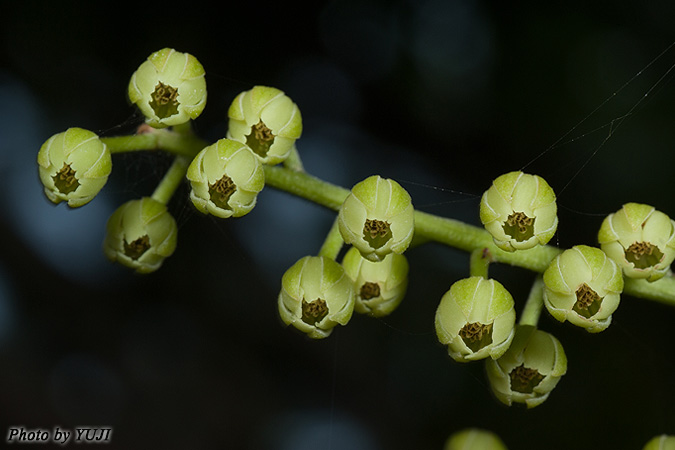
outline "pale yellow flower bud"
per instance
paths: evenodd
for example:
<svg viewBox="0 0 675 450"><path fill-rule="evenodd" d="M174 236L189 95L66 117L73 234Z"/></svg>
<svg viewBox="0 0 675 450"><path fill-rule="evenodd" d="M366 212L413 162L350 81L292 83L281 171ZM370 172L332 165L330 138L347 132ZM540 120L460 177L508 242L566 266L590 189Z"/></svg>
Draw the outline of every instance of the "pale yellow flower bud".
<svg viewBox="0 0 675 450"><path fill-rule="evenodd" d="M139 273L148 273L159 269L165 258L169 257L175 251L177 240L177 226L175 220L167 210L165 205L148 197L130 201L119 207L108 220L106 237L104 243L104 252L109 259L134 269Z"/></svg>
<svg viewBox="0 0 675 450"><path fill-rule="evenodd" d="M66 131L53 136L44 143L38 153L39 174L46 195L54 204L65 200L70 207L79 207L91 201L98 193L106 183L112 168L112 161L109 149L99 138L95 133L81 128L71 128Z"/></svg>
<svg viewBox="0 0 675 450"><path fill-rule="evenodd" d="M523 403L529 408L537 406L545 401L567 369L567 359L561 343L551 334L541 331L530 325L517 325L515 336L511 345L504 355L496 360L488 359L486 363L488 379L495 395L503 403L509 406L513 403Z"/></svg>
<svg viewBox="0 0 675 450"><path fill-rule="evenodd" d="M339 211L338 220L339 230L345 242L357 248L366 259L375 262L380 261L389 253L402 253L408 248L414 233L414 210L410 196L397 182L374 175L356 184L352 189Z"/></svg>
<svg viewBox="0 0 675 450"><path fill-rule="evenodd" d="M442 298L435 315L435 325L437 336L440 342L448 346L449 355L458 362L465 362L487 358L499 358L509 346L514 335L515 316L514 301L511 295L500 283L495 280L475 276L455 282Z"/></svg>
<svg viewBox="0 0 675 450"><path fill-rule="evenodd" d="M246 145L227 139L221 139L214 144L205 148L194 158L187 171L187 177L192 187L190 198L197 209L204 213L208 213L222 218L243 216L252 210L256 203L258 193L264 188L265 176L261 162Z"/></svg>
<svg viewBox="0 0 675 450"><path fill-rule="evenodd" d="M285 324L293 326L314 339L324 338L330 335L333 329L337 324L346 325L352 316L354 307L354 292L352 280L346 275L342 266L329 258L321 256L306 256L301 259L285 272L282 278L282 285L278 300L278 306L281 319Z"/></svg>
<svg viewBox="0 0 675 450"><path fill-rule="evenodd" d="M281 91L275 88L262 86L256 86L250 90L240 93L233 101L228 111L229 123L227 137L234 140L247 144L261 160L265 164L273 165L284 161L291 152L296 140L302 135L302 120L299 108L294 102Z"/></svg>
<svg viewBox="0 0 675 450"><path fill-rule="evenodd" d="M380 262L372 262L362 257L357 248L353 247L344 256L342 264L347 274L354 282L356 296L355 311L362 314L366 314L376 317L381 317L392 313L404 298L408 283L408 262L404 255L394 254L389 254Z"/></svg>
<svg viewBox="0 0 675 450"><path fill-rule="evenodd" d="M568 320L575 325L585 328L588 332L599 332L604 330L610 325L613 312L618 308L624 283L620 268L602 250L584 245L579 245L565 251L554 259L544 273L544 304L553 317L562 322Z"/></svg>
<svg viewBox="0 0 675 450"><path fill-rule="evenodd" d="M146 123L156 128L161 128L183 124L189 120L197 118L205 108L207 95L204 68L195 57L187 53L182 53L170 48L165 48L152 54L140 66L132 76L128 88L128 95L131 102L137 106L146 118Z"/></svg>
<svg viewBox="0 0 675 450"><path fill-rule="evenodd" d="M493 237L495 244L503 250L510 251L528 249L540 244L546 244L554 235L558 225L556 198L552 189L544 179L536 175L532 175L521 172L511 172L501 176L494 180L492 185L483 195L480 206L480 218L485 228Z"/></svg>
<svg viewBox="0 0 675 450"><path fill-rule="evenodd" d="M489 431L475 428L470 428L455 433L445 442L444 450L507 450L507 448L500 438L496 434Z"/></svg>
<svg viewBox="0 0 675 450"><path fill-rule="evenodd" d="M675 222L665 214L648 205L633 203L627 203L621 210L606 217L601 226L598 237L602 250L620 266L627 277L634 278L642 278L652 281L662 278L668 271L675 257Z"/></svg>

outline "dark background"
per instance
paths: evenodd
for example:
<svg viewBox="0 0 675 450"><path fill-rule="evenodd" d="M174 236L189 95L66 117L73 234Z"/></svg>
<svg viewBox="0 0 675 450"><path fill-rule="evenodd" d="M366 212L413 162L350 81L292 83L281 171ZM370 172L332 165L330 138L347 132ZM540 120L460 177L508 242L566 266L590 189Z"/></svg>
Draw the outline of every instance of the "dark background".
<svg viewBox="0 0 675 450"><path fill-rule="evenodd" d="M178 250L157 273L141 277L107 262L100 249L107 217L122 202L150 194L170 162L167 156L145 153L116 156L109 184L93 202L78 210L49 204L41 191L34 159L41 144L51 135L76 125L109 136L131 132L142 121L125 99L129 75L151 52L167 46L196 55L206 68L209 97L206 110L194 126L210 142L225 136L228 105L238 92L259 84L282 88L302 109L305 131L297 145L308 172L347 187L374 173L401 181L418 209L478 224L478 197L497 175L523 167L546 178L558 194L560 225L554 244L593 244L602 218L628 201L648 203L673 216L675 92L669 70L675 62L675 48L658 57L674 40L675 4L666 0L573 2L365 1L260 4L219 2L218 6L96 2L14 2L3 7L0 52L0 425L33 428L114 427L111 448L304 450L440 449L450 433L472 425L497 432L510 449L639 449L655 434L675 433L672 307L625 296L609 330L595 336L543 315L539 326L560 338L569 359L568 373L545 403L532 411L504 407L492 398L482 364L454 364L433 334L433 318L439 299L455 280L468 275L468 255L433 243L407 252L411 266L409 294L394 315L380 320L357 316L324 341L311 341L280 324L275 306L282 273L300 257L316 253L335 215L315 205L266 188L251 215L225 222L196 213L183 186L169 205L180 226ZM512 291L520 310L534 275L516 267L494 266L490 273Z"/></svg>

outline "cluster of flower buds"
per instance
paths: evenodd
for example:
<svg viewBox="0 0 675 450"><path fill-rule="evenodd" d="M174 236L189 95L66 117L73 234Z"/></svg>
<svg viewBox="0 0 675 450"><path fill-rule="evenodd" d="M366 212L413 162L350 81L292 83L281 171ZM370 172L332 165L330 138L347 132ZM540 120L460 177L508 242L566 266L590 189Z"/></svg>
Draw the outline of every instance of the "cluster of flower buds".
<svg viewBox="0 0 675 450"><path fill-rule="evenodd" d="M190 198L199 211L222 218L243 216L252 210L265 183L264 164L277 164L284 161L295 149L295 142L302 134L302 118L297 105L279 89L262 86L257 86L236 96L229 109L229 127L226 138L204 148L193 159L186 174L192 188ZM167 47L151 54L132 75L128 87L128 98L145 117L146 128L179 127L198 117L206 106L207 94L204 67L194 56ZM71 207L79 207L91 201L104 186L112 170L111 149L94 132L77 128L71 128L48 139L37 154L39 173L47 198L55 203L65 201ZM119 208L109 220L104 251L110 258L143 273L155 271L176 246L176 224L166 209L167 198L160 194L161 202L152 197L131 201Z"/></svg>
<svg viewBox="0 0 675 450"><path fill-rule="evenodd" d="M486 430L475 428L469 428L455 433L449 437L444 446L444 450L507 450L506 446L498 436L494 433Z"/></svg>
<svg viewBox="0 0 675 450"><path fill-rule="evenodd" d="M530 408L541 404L548 396L566 370L566 358L561 344L555 337L538 329L533 325L515 324L514 300L505 287L495 280L480 275L456 281L442 298L437 310L435 320L437 337L441 343L447 345L450 356L459 363L485 359L490 384L496 397L506 405L520 403ZM507 252L522 251L546 244L554 236L558 224L556 198L552 189L542 177L521 172L511 172L497 177L482 197L480 207L480 220L498 248ZM606 300L601 313L596 308L583 319L594 325L611 314L613 297ZM607 284L606 273L590 277L589 283L597 278ZM575 310L565 302L563 311L558 316ZM479 448L504 448L500 442ZM532 299L541 298L541 287L535 286L536 292ZM551 305L562 303L551 298ZM606 289L600 292L606 297Z"/></svg>
<svg viewBox="0 0 675 450"><path fill-rule="evenodd" d="M284 323L294 326L312 338L326 338L336 324L345 325L354 311L375 317L381 317L392 313L402 301L408 285L408 261L402 253L407 249L414 231L413 207L409 194L395 181L377 176L372 176L354 186L338 213L338 228L330 233L338 232L342 242L353 245L345 254L341 265L326 256L304 257L289 269L282 278L282 286L278 301L279 312Z"/></svg>

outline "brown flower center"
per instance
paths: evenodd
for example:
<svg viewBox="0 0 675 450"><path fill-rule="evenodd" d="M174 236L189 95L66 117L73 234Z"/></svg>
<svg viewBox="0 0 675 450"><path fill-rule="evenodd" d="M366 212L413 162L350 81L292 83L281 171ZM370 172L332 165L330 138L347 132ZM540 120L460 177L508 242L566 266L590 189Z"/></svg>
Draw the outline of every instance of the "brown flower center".
<svg viewBox="0 0 675 450"><path fill-rule="evenodd" d="M366 219L363 231L364 238L372 248L379 249L387 243L392 236L390 225L388 222L375 219Z"/></svg>
<svg viewBox="0 0 675 450"><path fill-rule="evenodd" d="M306 323L310 325L314 325L322 320L326 316L328 312L328 308L326 302L322 298L318 298L311 302L306 302L303 298L302 303L302 320Z"/></svg>
<svg viewBox="0 0 675 450"><path fill-rule="evenodd" d="M573 306L573 310L583 317L589 318L596 314L599 310L603 299L591 288L584 282L576 291L577 300Z"/></svg>
<svg viewBox="0 0 675 450"><path fill-rule="evenodd" d="M514 239L519 242L525 241L531 238L534 234L534 224L535 218L530 218L522 212L513 212L503 224L503 231Z"/></svg>
<svg viewBox="0 0 675 450"><path fill-rule="evenodd" d="M228 202L231 196L236 190L236 186L230 177L224 174L223 177L214 183L209 185L209 195L212 202L218 207L224 209L231 209Z"/></svg>
<svg viewBox="0 0 675 450"><path fill-rule="evenodd" d="M641 269L645 269L653 266L659 263L662 259L664 255L655 245L647 242L635 242L628 247L625 251L625 256L627 261L633 263L636 268Z"/></svg>
<svg viewBox="0 0 675 450"><path fill-rule="evenodd" d="M251 127L251 133L246 136L246 145L262 158L266 157L271 146L273 145L275 137L271 129L268 128L261 119L259 122Z"/></svg>
<svg viewBox="0 0 675 450"><path fill-rule="evenodd" d="M129 257L134 260L138 260L151 246L148 235L147 234L131 242L132 243L127 243L126 238L124 241L124 253Z"/></svg>
<svg viewBox="0 0 675 450"><path fill-rule="evenodd" d="M62 193L66 195L74 191L78 188L80 184L75 174L75 170L73 170L69 164L65 163L57 174L52 177L54 181L55 187Z"/></svg>
<svg viewBox="0 0 675 450"><path fill-rule="evenodd" d="M360 290L360 296L362 300L369 300L380 296L380 288L378 283L372 282L365 282L362 286Z"/></svg>
<svg viewBox="0 0 675 450"><path fill-rule="evenodd" d="M483 324L479 322L466 323L458 333L466 345L474 352L476 352L482 348L492 343L492 332L493 324Z"/></svg>
<svg viewBox="0 0 675 450"><path fill-rule="evenodd" d="M527 368L522 364L515 368L510 372L511 386L512 391L524 393L532 393L535 387L543 380L544 376L542 375L535 369Z"/></svg>
<svg viewBox="0 0 675 450"><path fill-rule="evenodd" d="M165 119L179 113L178 110L179 103L177 99L178 94L178 90L170 85L166 85L159 81L151 95L152 100L148 103L159 119Z"/></svg>

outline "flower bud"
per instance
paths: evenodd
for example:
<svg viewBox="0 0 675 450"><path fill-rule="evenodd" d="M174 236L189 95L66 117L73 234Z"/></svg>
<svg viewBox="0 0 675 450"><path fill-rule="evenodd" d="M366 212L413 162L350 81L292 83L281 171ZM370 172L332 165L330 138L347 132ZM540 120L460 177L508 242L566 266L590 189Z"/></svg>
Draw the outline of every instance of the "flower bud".
<svg viewBox="0 0 675 450"><path fill-rule="evenodd" d="M512 295L496 280L475 276L455 282L442 298L436 312L435 321L436 334L441 343L447 345L450 356L458 362L466 362L490 357L494 359L499 358L509 346L514 335L515 313Z"/></svg>
<svg viewBox="0 0 675 450"><path fill-rule="evenodd" d="M503 403L509 406L513 403L523 403L530 409L544 402L567 369L567 359L561 343L553 336L530 325L517 325L515 335L509 349L498 360L487 360L486 364L488 379L495 395Z"/></svg>
<svg viewBox="0 0 675 450"><path fill-rule="evenodd" d="M411 242L414 232L414 210L410 196L405 189L393 180L374 175L355 185L339 210L338 220L339 230L346 244L350 244L357 248L366 259L375 262L380 261L389 253L403 253Z"/></svg>
<svg viewBox="0 0 675 450"><path fill-rule="evenodd" d="M631 278L644 278L651 282L662 278L667 272L675 257L675 222L665 214L648 205L633 203L628 203L623 206L621 210L606 217L603 222L599 231L598 240L601 245L602 250L622 268L625 275Z"/></svg>
<svg viewBox="0 0 675 450"><path fill-rule="evenodd" d="M134 269L139 273L148 273L157 270L162 264L165 258L169 257L175 250L177 239L177 226L175 220L167 210L165 205L148 197L127 202L118 208L108 220L106 237L104 243L104 252L109 259Z"/></svg>
<svg viewBox="0 0 675 450"><path fill-rule="evenodd" d="M575 325L582 327L593 333L605 330L611 324L611 315L618 307L624 283L621 271L616 263L609 258L602 250L584 245L578 245L563 252L554 259L544 273L544 304L553 317L562 322L568 320Z"/></svg>
<svg viewBox="0 0 675 450"><path fill-rule="evenodd" d="M502 175L493 181L492 185L482 196L480 207L480 218L487 231L492 235L496 245L503 250L510 251L528 249L540 244L546 244L554 235L558 225L556 198L552 189L544 179L536 175L531 175L517 171Z"/></svg>
<svg viewBox="0 0 675 450"><path fill-rule="evenodd" d="M354 305L354 291L352 282L346 274L342 266L329 258L321 256L306 256L301 259L285 272L282 278L282 286L278 299L278 306L281 319L287 325L292 325L314 339L324 338L330 335L333 329L337 324L346 325L352 316Z"/></svg>
<svg viewBox="0 0 675 450"><path fill-rule="evenodd" d="M240 93L233 101L228 111L229 121L229 127L227 137L246 144L258 155L263 163L273 165L284 161L290 153L297 139L302 135L302 120L300 111L296 104L280 90L270 87L256 86L250 90Z"/></svg>
<svg viewBox="0 0 675 450"><path fill-rule="evenodd" d="M192 187L190 197L195 207L203 213L209 213L218 217L222 218L243 216L252 210L256 203L258 193L264 188L265 176L261 162L246 145L227 139L221 139L214 144L203 149L192 161L187 172L187 177Z"/></svg>
<svg viewBox="0 0 675 450"><path fill-rule="evenodd" d="M664 434L664 435L653 437L643 448L643 450L675 450L675 436L670 436Z"/></svg>
<svg viewBox="0 0 675 450"><path fill-rule="evenodd" d="M342 263L346 273L354 282L355 294L356 294L355 311L359 313L379 317L385 316L393 312L398 306L405 295L408 282L408 262L404 255L394 254L389 254L380 262L372 262L362 257L357 248L351 247L344 257Z"/></svg>
<svg viewBox="0 0 675 450"><path fill-rule="evenodd" d="M79 207L89 202L95 197L105 184L112 169L112 161L109 149L99 138L95 133L81 128L71 128L66 131L50 137L42 146L38 153L37 160L39 167L39 174L46 195L54 204L65 200L70 207Z"/></svg>
<svg viewBox="0 0 675 450"><path fill-rule="evenodd" d="M137 106L146 118L146 123L156 128L161 128L183 124L191 119L196 119L202 112L206 104L207 95L204 69L200 62L193 56L187 53L182 53L170 48L165 48L150 55L146 61L141 64L131 78L128 89L128 95L131 102Z"/></svg>
<svg viewBox="0 0 675 450"><path fill-rule="evenodd" d="M495 434L486 430L471 428L454 433L445 443L444 450L507 450L507 448L500 438Z"/></svg>

